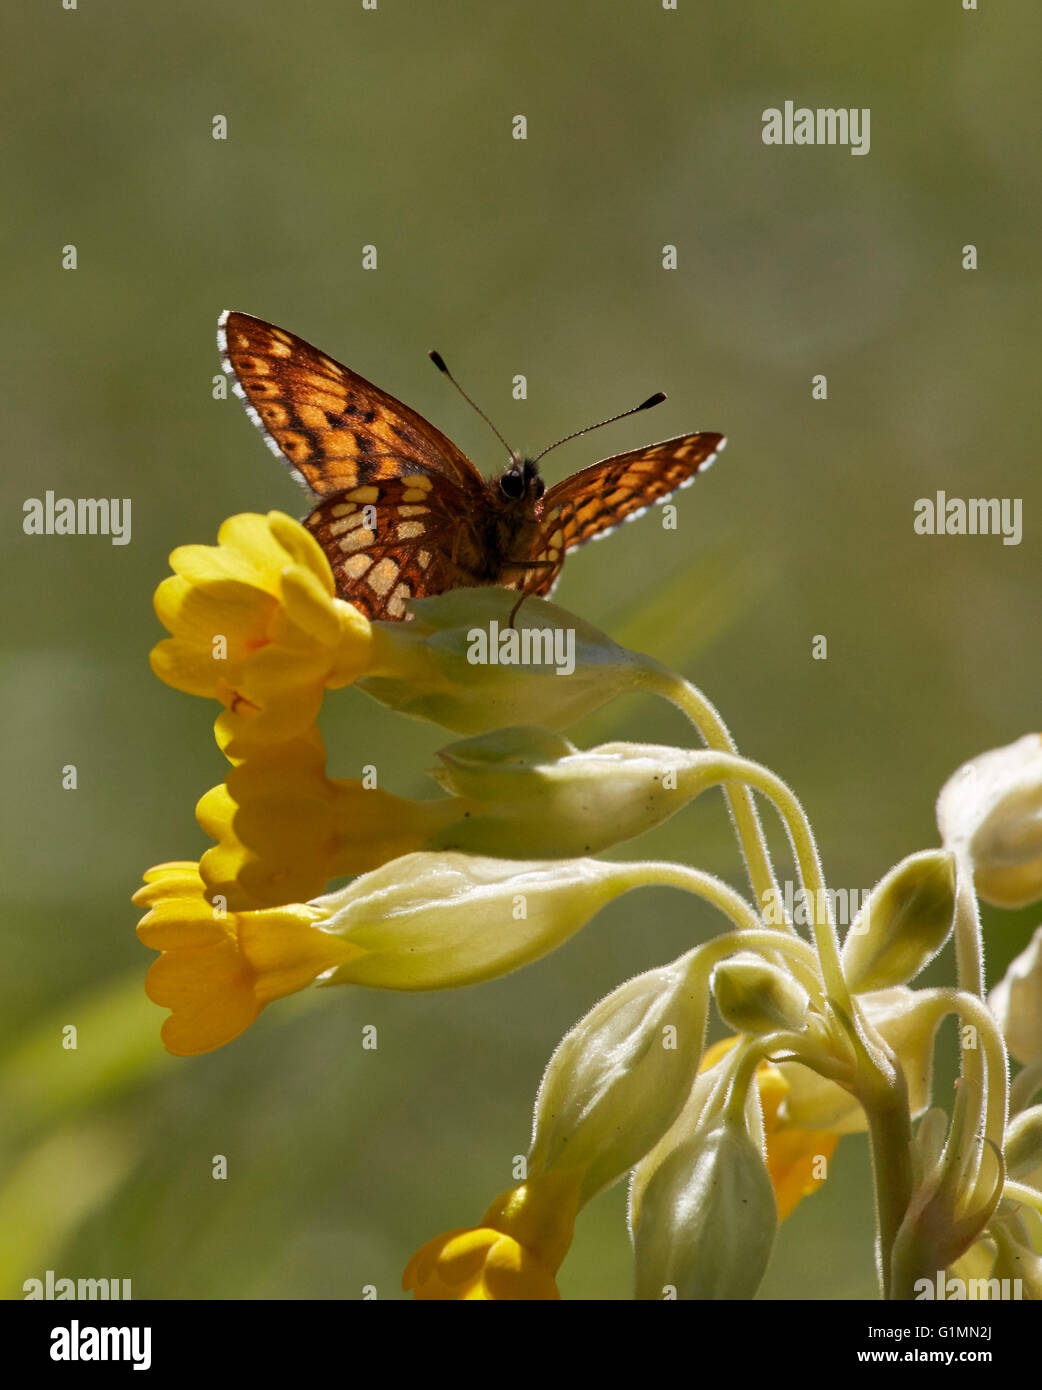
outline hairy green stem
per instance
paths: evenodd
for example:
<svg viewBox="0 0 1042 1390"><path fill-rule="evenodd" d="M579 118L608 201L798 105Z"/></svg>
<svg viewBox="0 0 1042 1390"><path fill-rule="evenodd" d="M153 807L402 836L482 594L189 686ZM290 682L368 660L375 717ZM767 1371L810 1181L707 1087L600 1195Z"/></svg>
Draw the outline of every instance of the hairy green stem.
<svg viewBox="0 0 1042 1390"><path fill-rule="evenodd" d="M724 790L728 799L752 887L761 908L769 902L783 903L755 803L748 789L741 786L725 785ZM648 666L642 674L642 684L663 696L680 709L695 726L708 747L712 750L737 754L737 748L723 719L709 700L695 687L664 667ZM786 929L795 931L784 913Z"/></svg>

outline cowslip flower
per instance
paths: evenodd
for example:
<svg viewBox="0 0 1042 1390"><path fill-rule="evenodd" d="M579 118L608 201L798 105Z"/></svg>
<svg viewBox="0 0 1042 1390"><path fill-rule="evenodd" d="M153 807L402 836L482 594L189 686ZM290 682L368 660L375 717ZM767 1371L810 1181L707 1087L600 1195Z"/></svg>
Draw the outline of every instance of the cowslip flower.
<svg viewBox="0 0 1042 1390"><path fill-rule="evenodd" d="M380 702L464 734L482 734L505 725L536 722L545 728L562 728L624 692L661 684L663 669L651 659L626 650L576 616L541 599L529 598L512 626L516 595L498 588L454 590L409 604L409 621L370 623L355 607L336 597L333 574L319 544L302 525L282 513L235 515L220 526L217 546L186 545L171 552L172 576L160 583L155 596L156 613L172 635L154 647L151 658L154 673L177 689L219 700L226 708L215 725L219 744L232 762L259 745L298 738L312 726L325 692L354 682ZM475 633L515 638L522 664L475 659ZM564 665L553 658L558 648L568 651Z"/></svg>
<svg viewBox="0 0 1042 1390"><path fill-rule="evenodd" d="M217 546L187 545L176 548L169 559L175 573L160 584L154 597L157 615L172 635L154 647L150 660L155 673L168 684L192 694L215 698L225 707L217 723L219 740L232 761L251 746L296 738L313 724L326 689L348 685L370 666L371 627L359 610L335 597L332 573L316 540L298 523L278 512L235 515L220 526Z"/></svg>
<svg viewBox="0 0 1042 1390"><path fill-rule="evenodd" d="M134 894L133 902L150 909L137 928L144 945L161 953L147 973L145 988L150 1000L173 1011L162 1027L163 1045L173 1054L187 1056L210 1051L242 1034L268 1003L306 987L324 972L348 960L357 948L315 926L315 914L305 906L293 906L248 913L224 912L207 902L197 864L181 861L157 866L145 874L145 885Z"/></svg>
<svg viewBox="0 0 1042 1390"><path fill-rule="evenodd" d="M767 1172L773 1189L779 1222L785 1220L802 1200L817 1191L826 1181L829 1164L841 1136L830 1129L805 1129L786 1120L783 1105L792 1087L784 1072L775 1064L764 1060L757 1069L756 1079L764 1126Z"/></svg>
<svg viewBox="0 0 1042 1390"><path fill-rule="evenodd" d="M570 1246L578 1202L578 1182L575 1174L538 1174L494 1200L477 1227L455 1229L431 1239L414 1254L403 1273L402 1286L419 1300L555 1300L560 1297L554 1277Z"/></svg>
<svg viewBox="0 0 1042 1390"><path fill-rule="evenodd" d="M636 886L655 881L655 866L606 863L590 859L549 862L504 861L461 854L416 852L360 876L343 889L308 902L254 910L233 910L211 903L197 864L181 862L151 869L133 901L152 909L137 929L144 944L164 954L151 968L146 987L150 999L174 1010L163 1031L164 1045L183 1055L211 1050L239 1036L270 1001L316 982L410 991L458 987L498 976L545 955L585 925L608 901Z"/></svg>

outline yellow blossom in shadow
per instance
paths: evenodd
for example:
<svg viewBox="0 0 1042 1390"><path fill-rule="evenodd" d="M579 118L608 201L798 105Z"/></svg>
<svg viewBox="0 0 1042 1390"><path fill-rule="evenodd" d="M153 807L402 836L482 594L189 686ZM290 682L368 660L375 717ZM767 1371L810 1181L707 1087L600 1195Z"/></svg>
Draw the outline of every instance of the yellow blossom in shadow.
<svg viewBox="0 0 1042 1390"><path fill-rule="evenodd" d="M578 1204L581 1175L570 1173L540 1173L498 1197L485 1214L479 1227L454 1229L427 1242L410 1260L403 1274L403 1286L421 1300L555 1300L560 1297L554 1277L570 1245Z"/></svg>
<svg viewBox="0 0 1042 1390"><path fill-rule="evenodd" d="M826 1179L815 1172L823 1160L826 1167L838 1143L839 1135L828 1130L809 1130L786 1126L778 1114L791 1087L778 1067L764 1060L757 1069L756 1078L763 1117L768 1171L777 1203L779 1221L789 1216L802 1199L817 1190ZM739 1041L739 1037L727 1037L707 1048L699 1068L700 1072L708 1071Z"/></svg>
<svg viewBox="0 0 1042 1390"><path fill-rule="evenodd" d="M321 548L305 528L280 512L239 514L221 524L217 546L189 545L176 548L169 559L175 574L160 583L154 598L157 615L173 636L155 646L150 658L154 672L168 684L186 692L218 699L225 707L217 726L221 743L231 760L260 743L282 741L306 732L317 715L325 689L346 686L370 668L371 628L365 616L335 596L333 577Z"/></svg>
<svg viewBox="0 0 1042 1390"><path fill-rule="evenodd" d="M132 901L150 909L137 928L144 945L162 953L148 970L145 992L154 1003L172 1010L160 1033L166 1049L178 1056L208 1052L241 1035L270 1001L303 989L325 972L350 960L358 948L314 926L315 912L302 905L242 913L217 910L204 898L204 887L195 862L172 862L150 869Z"/></svg>
<svg viewBox="0 0 1042 1390"><path fill-rule="evenodd" d="M259 908L305 902L322 894L331 879L365 873L401 856L423 849L436 833L468 813L469 802L459 798L421 802L400 797L355 779L331 779L325 773L325 750L319 733L314 727L299 739L258 749L229 770L225 782L206 793L195 808L199 825L218 843L201 857L200 872L210 896L221 894L232 909Z"/></svg>

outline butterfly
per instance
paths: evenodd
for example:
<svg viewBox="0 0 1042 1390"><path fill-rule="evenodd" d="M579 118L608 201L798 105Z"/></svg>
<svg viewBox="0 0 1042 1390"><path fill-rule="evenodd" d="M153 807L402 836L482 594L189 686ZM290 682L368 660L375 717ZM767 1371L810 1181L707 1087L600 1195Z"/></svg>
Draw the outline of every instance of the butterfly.
<svg viewBox="0 0 1042 1390"><path fill-rule="evenodd" d="M692 433L607 458L546 489L535 461L511 451L509 467L487 480L458 447L418 413L292 333L244 313L226 310L219 319L218 342L223 366L271 448L318 500L304 523L319 542L333 571L338 595L372 619L405 620L406 602L458 587L498 585L529 595L548 596L559 576L565 553L588 540L597 539L687 484L711 463L726 442L718 432ZM660 393L636 408L640 411L666 398ZM438 367L452 377L437 353L430 354Z"/></svg>

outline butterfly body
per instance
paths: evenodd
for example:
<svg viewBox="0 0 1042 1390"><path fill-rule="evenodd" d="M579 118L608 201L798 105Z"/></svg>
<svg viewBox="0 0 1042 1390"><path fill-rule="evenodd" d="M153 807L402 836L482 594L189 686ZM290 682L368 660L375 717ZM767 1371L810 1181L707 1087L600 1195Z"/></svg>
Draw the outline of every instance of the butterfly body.
<svg viewBox="0 0 1042 1390"><path fill-rule="evenodd" d="M542 499L546 486L530 460L483 482L481 492L472 497L472 511L460 521L459 561L466 573L473 576L472 583L513 585L514 581L539 564L531 559L537 552L542 531Z"/></svg>
<svg viewBox="0 0 1042 1390"><path fill-rule="evenodd" d="M340 596L373 618L405 619L407 600L455 588L495 584L529 594L548 595L557 579L567 549L602 535L693 480L723 446L723 437L712 432L687 435L604 460L547 489L534 461L512 456L507 470L486 480L463 453L422 416L293 334L243 313L223 313L217 335L223 363L271 447L318 499L305 523L328 557Z"/></svg>

